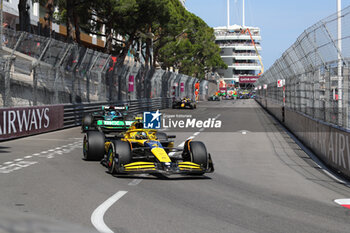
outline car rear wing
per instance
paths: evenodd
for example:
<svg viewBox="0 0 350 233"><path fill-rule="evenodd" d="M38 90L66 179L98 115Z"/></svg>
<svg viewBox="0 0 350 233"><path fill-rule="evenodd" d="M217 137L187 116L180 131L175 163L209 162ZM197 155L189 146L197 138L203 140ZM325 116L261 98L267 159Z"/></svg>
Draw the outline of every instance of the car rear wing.
<svg viewBox="0 0 350 233"><path fill-rule="evenodd" d="M102 110L123 110L128 111L129 107L126 103L125 105L115 106L102 106Z"/></svg>

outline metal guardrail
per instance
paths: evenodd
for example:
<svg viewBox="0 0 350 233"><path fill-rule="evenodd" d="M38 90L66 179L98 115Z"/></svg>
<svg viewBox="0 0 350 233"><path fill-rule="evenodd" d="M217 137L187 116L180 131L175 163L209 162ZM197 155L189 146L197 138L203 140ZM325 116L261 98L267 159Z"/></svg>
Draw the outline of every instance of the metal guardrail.
<svg viewBox="0 0 350 233"><path fill-rule="evenodd" d="M113 102L114 103L108 102L98 102L90 103L74 104L64 105L64 127L62 128L67 128L81 125L82 117L90 113L102 110L101 109L101 106L106 105L113 105L128 104L129 108L128 113L135 114L140 113L146 111L154 111L158 109L163 109L171 107L172 102L172 98L155 98L151 99L146 99L125 101Z"/></svg>

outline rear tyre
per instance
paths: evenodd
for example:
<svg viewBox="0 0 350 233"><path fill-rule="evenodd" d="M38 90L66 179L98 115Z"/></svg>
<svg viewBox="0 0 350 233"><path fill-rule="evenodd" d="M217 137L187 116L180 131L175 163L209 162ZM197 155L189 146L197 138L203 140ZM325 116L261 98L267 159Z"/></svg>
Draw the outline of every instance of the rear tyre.
<svg viewBox="0 0 350 233"><path fill-rule="evenodd" d="M98 161L102 159L104 155L105 150L104 146L105 140L104 134L101 133L97 131L88 131L84 136L83 147L83 151L84 159L88 161Z"/></svg>
<svg viewBox="0 0 350 233"><path fill-rule="evenodd" d="M205 146L202 142L198 141L195 141L187 140L185 143L184 151L182 157L183 157L183 161L187 161L195 163L200 165L204 168L207 169L208 165L208 154ZM196 174L201 175L205 173L206 172L203 172L199 173Z"/></svg>
<svg viewBox="0 0 350 233"><path fill-rule="evenodd" d="M131 163L132 159L131 149L129 143L124 141L113 141L109 148L107 156L107 165L108 169L111 174L123 174L123 172L121 168L125 165L129 163Z"/></svg>
<svg viewBox="0 0 350 233"><path fill-rule="evenodd" d="M83 117L82 124L82 130L85 131L91 129L93 127L93 123L94 119L91 115L87 115Z"/></svg>

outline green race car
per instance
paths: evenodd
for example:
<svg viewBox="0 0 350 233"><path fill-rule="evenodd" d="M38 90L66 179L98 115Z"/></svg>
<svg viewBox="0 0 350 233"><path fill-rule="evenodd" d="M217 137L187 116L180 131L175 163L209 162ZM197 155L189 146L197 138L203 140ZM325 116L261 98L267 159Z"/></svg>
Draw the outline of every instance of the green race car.
<svg viewBox="0 0 350 233"><path fill-rule="evenodd" d="M94 131L98 130L104 133L119 133L124 132L129 129L131 125L136 119L132 116L128 115L127 110L128 112L128 106L102 106L102 111L98 112L94 112L90 114L83 117L82 126L82 131L85 132L90 131Z"/></svg>

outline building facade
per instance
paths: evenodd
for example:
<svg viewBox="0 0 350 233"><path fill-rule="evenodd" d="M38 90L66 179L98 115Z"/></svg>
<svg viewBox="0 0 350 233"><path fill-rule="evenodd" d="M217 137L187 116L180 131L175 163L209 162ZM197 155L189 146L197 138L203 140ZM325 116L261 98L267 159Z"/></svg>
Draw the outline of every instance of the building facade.
<svg viewBox="0 0 350 233"><path fill-rule="evenodd" d="M18 28L19 20L19 12L18 8L19 0L3 0L3 26L16 30ZM38 27L45 24L44 16L45 18L46 9L37 2L31 0L27 0L27 4L32 30L35 34L38 32ZM81 32L81 40L84 45L89 47L100 48L104 48L106 39L105 37L101 37L94 35ZM67 35L67 30L65 25L61 25L51 22L51 27L52 31L60 35L65 36ZM104 27L101 32L104 32Z"/></svg>
<svg viewBox="0 0 350 233"><path fill-rule="evenodd" d="M259 53L262 49L260 43L261 40L260 29L256 27L243 27L239 25L234 25L227 27L218 27L214 28L216 38L216 42L221 49L220 53L223 60L228 65L228 69L224 70L224 69L219 70L218 72L228 86L242 87L246 88L256 81L262 69L261 58ZM247 29L251 32L249 33Z"/></svg>

